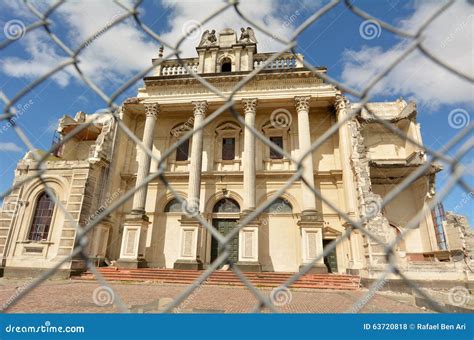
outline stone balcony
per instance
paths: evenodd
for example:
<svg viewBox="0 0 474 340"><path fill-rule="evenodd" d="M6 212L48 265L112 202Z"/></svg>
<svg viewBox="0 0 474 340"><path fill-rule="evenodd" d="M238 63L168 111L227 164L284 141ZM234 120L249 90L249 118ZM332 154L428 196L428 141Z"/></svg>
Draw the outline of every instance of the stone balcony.
<svg viewBox="0 0 474 340"><path fill-rule="evenodd" d="M163 61L157 68L157 72L154 76L166 76L187 75L191 72L198 73L199 65L199 58L182 58L180 61L177 59ZM303 55L297 54L298 58L292 53L284 53L264 67L265 70L290 70L304 67L302 62L303 58ZM272 57L276 53L258 53L254 55L253 62L253 69L255 69L263 67L266 60ZM159 64L159 59L154 59L155 64Z"/></svg>

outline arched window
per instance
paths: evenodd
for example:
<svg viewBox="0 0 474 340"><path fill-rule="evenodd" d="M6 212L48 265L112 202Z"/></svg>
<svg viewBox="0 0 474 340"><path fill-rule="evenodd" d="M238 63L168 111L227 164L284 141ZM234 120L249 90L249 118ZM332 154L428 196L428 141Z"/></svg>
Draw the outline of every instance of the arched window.
<svg viewBox="0 0 474 340"><path fill-rule="evenodd" d="M232 64L230 59L228 58L224 58L221 63L221 72L231 72L232 68Z"/></svg>
<svg viewBox="0 0 474 340"><path fill-rule="evenodd" d="M47 240L49 231L51 225L54 208L54 202L45 191L39 195L37 200L30 230L28 237L28 240L37 241Z"/></svg>
<svg viewBox="0 0 474 340"><path fill-rule="evenodd" d="M182 204L176 199L171 199L166 205L164 209L165 214L166 213L175 212L182 212Z"/></svg>
<svg viewBox="0 0 474 340"><path fill-rule="evenodd" d="M270 214L277 214L292 213L292 205L286 199L282 198L277 198L266 210L266 212Z"/></svg>
<svg viewBox="0 0 474 340"><path fill-rule="evenodd" d="M236 213L240 212L240 207L238 203L234 200L229 198L223 198L214 205L213 212L216 213Z"/></svg>

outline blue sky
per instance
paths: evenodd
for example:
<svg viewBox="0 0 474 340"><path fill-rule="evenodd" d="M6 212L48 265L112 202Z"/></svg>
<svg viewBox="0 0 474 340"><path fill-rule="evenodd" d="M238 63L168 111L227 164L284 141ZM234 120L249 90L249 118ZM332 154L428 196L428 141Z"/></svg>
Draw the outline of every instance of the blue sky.
<svg viewBox="0 0 474 340"><path fill-rule="evenodd" d="M316 66L326 66L331 77L353 88L363 87L407 46L407 41L385 30L376 31L370 39L361 32L363 20L350 11L341 3L299 35L297 51L304 54L307 61ZM388 74L371 93L372 101L394 100L400 97L418 102L418 118L425 146L438 150L462 130L448 118L453 109L463 120L458 125L472 119L474 109L472 84L455 77L416 51ZM57 120L65 114L73 115L78 111L92 113L105 107L105 102L78 78L73 67L69 67L40 85L19 100L15 105L19 112L17 122L37 149L46 149L50 147ZM131 19L94 39L83 52L80 65L86 74L108 94L113 93L124 81L148 66L152 58L158 55L158 44L145 35ZM27 34L0 51L0 90L10 99L29 83L65 60L65 55L40 28ZM464 72L473 75L473 33L474 7L461 0L439 17L426 32L425 43L432 53ZM54 23L51 28L72 50L124 11L110 2L75 1L59 8L51 18ZM169 43L174 44L187 26L195 20L200 21L223 3L214 1L145 1L141 8L140 18ZM263 1L242 1L242 12L284 38L327 1ZM384 21L413 33L442 2L410 2L393 0L381 1L354 1L357 6ZM11 184L17 162L27 149L10 128L4 129L5 121L0 122L0 191L4 192ZM36 21L20 1L5 1L0 4L0 25L5 28L11 20L19 20L26 25ZM455 187L444 201L446 209L468 215L472 225L474 221L473 199L459 187ZM237 30L245 24L230 7L203 28L220 30L227 26ZM261 52L275 51L281 46L263 33L256 31ZM463 178L473 187L473 150L461 160L471 173ZM183 47L183 56L194 56L194 47L199 39L199 34L187 40ZM137 82L115 102L135 95L142 82ZM438 191L445 184L450 175L446 171L438 175ZM43 12L48 5L48 0L34 3ZM0 41L5 39L6 29L1 31ZM453 156L460 144L447 153Z"/></svg>

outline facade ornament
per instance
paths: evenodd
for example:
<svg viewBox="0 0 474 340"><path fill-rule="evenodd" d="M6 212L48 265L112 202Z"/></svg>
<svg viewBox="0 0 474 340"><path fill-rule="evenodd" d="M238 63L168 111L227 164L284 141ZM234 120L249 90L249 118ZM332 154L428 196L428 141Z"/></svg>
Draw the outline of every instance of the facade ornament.
<svg viewBox="0 0 474 340"><path fill-rule="evenodd" d="M346 109L347 105L348 102L346 97L339 91L337 91L335 97L335 106L337 111L340 111Z"/></svg>
<svg viewBox="0 0 474 340"><path fill-rule="evenodd" d="M296 96L294 97L295 101L295 105L297 112L304 110L308 111L309 109L310 104L311 100L311 96Z"/></svg>
<svg viewBox="0 0 474 340"><path fill-rule="evenodd" d="M194 116L201 115L205 115L206 111L207 111L208 105L207 101L193 101L192 103L194 107L193 114L194 112Z"/></svg>
<svg viewBox="0 0 474 340"><path fill-rule="evenodd" d="M256 44L257 42L253 29L249 27L246 28L246 30L243 26L241 29L241 35L238 42L244 44Z"/></svg>
<svg viewBox="0 0 474 340"><path fill-rule="evenodd" d="M256 113L256 109L258 100L257 98L245 98L241 100L244 107L244 112L247 113Z"/></svg>
<svg viewBox="0 0 474 340"><path fill-rule="evenodd" d="M77 112L74 118L74 120L78 123L85 123L86 119L86 113L82 111L78 111L80 112Z"/></svg>
<svg viewBox="0 0 474 340"><path fill-rule="evenodd" d="M127 98L124 102L124 104L139 104L140 101L139 98L135 97L131 97Z"/></svg>
<svg viewBox="0 0 474 340"><path fill-rule="evenodd" d="M217 41L216 34L215 30L209 31L210 30L205 30L201 38L201 40L198 46L199 47L203 47L216 45Z"/></svg>
<svg viewBox="0 0 474 340"><path fill-rule="evenodd" d="M159 111L159 104L157 103L147 103L149 104L144 104L145 109L145 113L147 117L152 117L156 119L158 115Z"/></svg>

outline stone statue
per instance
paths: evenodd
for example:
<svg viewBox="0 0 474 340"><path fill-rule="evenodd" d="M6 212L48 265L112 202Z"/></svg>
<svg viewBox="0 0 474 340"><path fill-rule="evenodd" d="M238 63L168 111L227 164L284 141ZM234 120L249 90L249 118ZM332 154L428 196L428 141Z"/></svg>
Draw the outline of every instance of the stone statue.
<svg viewBox="0 0 474 340"><path fill-rule="evenodd" d="M215 30L212 30L210 33L209 30L205 30L201 38L201 40L199 44L199 47L207 46L211 46L216 44L217 40L215 32Z"/></svg>
<svg viewBox="0 0 474 340"><path fill-rule="evenodd" d="M244 44L257 43L257 42L253 29L249 27L246 28L246 30L243 26L241 29L241 35L239 41L239 42Z"/></svg>

